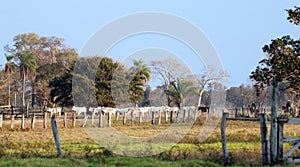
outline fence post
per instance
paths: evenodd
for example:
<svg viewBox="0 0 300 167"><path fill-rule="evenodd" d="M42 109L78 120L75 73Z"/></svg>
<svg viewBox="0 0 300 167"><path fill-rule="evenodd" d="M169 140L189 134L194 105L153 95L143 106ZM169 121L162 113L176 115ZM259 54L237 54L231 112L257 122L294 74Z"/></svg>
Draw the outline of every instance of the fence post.
<svg viewBox="0 0 300 167"><path fill-rule="evenodd" d="M186 110L184 108L183 110L183 115L182 122L185 123Z"/></svg>
<svg viewBox="0 0 300 167"><path fill-rule="evenodd" d="M280 121L278 121L278 129L277 133L278 133L277 137L278 135L277 144L278 142L277 147L277 162L281 162L279 161L283 160L283 141L282 143L284 128L284 122Z"/></svg>
<svg viewBox="0 0 300 167"><path fill-rule="evenodd" d="M73 112L72 123L72 127L75 127L76 123L76 112Z"/></svg>
<svg viewBox="0 0 300 167"><path fill-rule="evenodd" d="M3 114L0 114L0 128L2 128L3 120Z"/></svg>
<svg viewBox="0 0 300 167"><path fill-rule="evenodd" d="M263 114L260 114L260 129L261 135L262 151L262 163L263 165L267 165L270 164L270 152L268 140L268 132L267 121L267 117L265 113L261 113Z"/></svg>
<svg viewBox="0 0 300 167"><path fill-rule="evenodd" d="M67 127L67 112L64 112L64 116L63 125L65 127Z"/></svg>
<svg viewBox="0 0 300 167"><path fill-rule="evenodd" d="M229 156L226 144L226 118L228 117L228 113L223 112L221 125L221 129L222 145L223 152L224 162L224 166L228 166L229 164Z"/></svg>
<svg viewBox="0 0 300 167"><path fill-rule="evenodd" d="M134 113L133 109L130 114L131 114L131 125L135 124L134 123L133 111Z"/></svg>
<svg viewBox="0 0 300 167"><path fill-rule="evenodd" d="M128 112L123 112L123 125L125 125L126 121L126 113Z"/></svg>
<svg viewBox="0 0 300 167"><path fill-rule="evenodd" d="M167 123L168 118L167 111L166 109L164 112L165 123Z"/></svg>
<svg viewBox="0 0 300 167"><path fill-rule="evenodd" d="M151 114L152 114L151 120L151 124L154 125L155 123L155 114L153 110Z"/></svg>
<svg viewBox="0 0 300 167"><path fill-rule="evenodd" d="M25 115L26 114L22 113L21 124L21 129L24 129L25 127Z"/></svg>
<svg viewBox="0 0 300 167"><path fill-rule="evenodd" d="M108 112L108 126L111 127L111 114L112 113Z"/></svg>
<svg viewBox="0 0 300 167"><path fill-rule="evenodd" d="M162 124L161 123L161 111L159 109L158 114L158 125Z"/></svg>
<svg viewBox="0 0 300 167"><path fill-rule="evenodd" d="M47 122L47 112L44 112L44 117L43 124L43 128L47 128L47 124L46 126Z"/></svg>
<svg viewBox="0 0 300 167"><path fill-rule="evenodd" d="M173 110L171 110L170 113L170 124L174 123L173 122Z"/></svg>
<svg viewBox="0 0 300 167"><path fill-rule="evenodd" d="M99 120L98 127L101 128L103 127L102 119L103 115L102 116L102 111L99 111Z"/></svg>
<svg viewBox="0 0 300 167"><path fill-rule="evenodd" d="M14 127L14 119L15 115L12 114L11 117L11 121L10 128L13 129Z"/></svg>
<svg viewBox="0 0 300 167"><path fill-rule="evenodd" d="M35 119L35 113L33 113L31 121L31 129L34 129Z"/></svg>
<svg viewBox="0 0 300 167"><path fill-rule="evenodd" d="M58 154L58 157L62 157L62 151L61 149L59 136L58 131L56 119L54 114L51 118L51 120L52 130L56 146Z"/></svg>

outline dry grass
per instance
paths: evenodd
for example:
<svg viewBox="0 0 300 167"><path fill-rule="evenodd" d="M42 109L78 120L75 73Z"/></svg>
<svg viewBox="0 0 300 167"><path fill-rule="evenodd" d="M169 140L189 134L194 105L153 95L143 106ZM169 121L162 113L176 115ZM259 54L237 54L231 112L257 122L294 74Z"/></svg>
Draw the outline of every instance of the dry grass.
<svg viewBox="0 0 300 167"><path fill-rule="evenodd" d="M35 129L30 129L30 121L28 118L25 123L25 129L21 130L20 120L16 120L14 124L14 129L10 129L10 120L5 120L0 131L0 156L11 157L56 157L56 151L49 119L47 124L48 126L45 130L42 126L43 120L38 118L35 124ZM204 142L199 142L199 134L203 131L204 115L198 119L198 121L192 127L180 142L169 150L153 156L158 159L173 160L196 159L202 159L215 162L222 164L222 153L220 129L218 124L212 133ZM261 155L260 132L259 122L228 121L226 129L229 154L232 164L243 165L247 166L252 165L256 166L261 164ZM79 127L81 122L77 121L76 127L72 127L70 118L67 123L67 127L63 127L63 120L60 116L57 120L59 130L59 134L62 145L63 152L65 157L87 157L104 154L109 155L113 154L99 146L95 142L86 132L84 128ZM123 127L121 120L118 121L114 120L113 125L116 130L130 136L141 137L148 137L163 132L171 126L165 123L161 125L152 125L149 123L143 123L140 125L136 122L132 127L129 122ZM285 125L285 136L300 136L299 125ZM284 144L285 151L292 145ZM300 156L299 150L292 156ZM105 120L104 122L104 129L107 129ZM162 145L163 141L155 144Z"/></svg>

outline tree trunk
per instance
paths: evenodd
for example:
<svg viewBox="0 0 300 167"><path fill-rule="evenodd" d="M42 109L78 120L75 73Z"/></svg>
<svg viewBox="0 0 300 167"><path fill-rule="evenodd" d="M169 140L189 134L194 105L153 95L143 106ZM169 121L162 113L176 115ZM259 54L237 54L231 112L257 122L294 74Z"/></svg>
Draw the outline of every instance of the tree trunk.
<svg viewBox="0 0 300 167"><path fill-rule="evenodd" d="M25 94L26 88L25 90L26 84L25 80L26 82L26 76L24 72L23 77L22 82L23 80L22 87L22 106L24 110L25 104Z"/></svg>
<svg viewBox="0 0 300 167"><path fill-rule="evenodd" d="M199 92L198 107L201 106L202 96L204 92L204 88L201 88L201 90Z"/></svg>

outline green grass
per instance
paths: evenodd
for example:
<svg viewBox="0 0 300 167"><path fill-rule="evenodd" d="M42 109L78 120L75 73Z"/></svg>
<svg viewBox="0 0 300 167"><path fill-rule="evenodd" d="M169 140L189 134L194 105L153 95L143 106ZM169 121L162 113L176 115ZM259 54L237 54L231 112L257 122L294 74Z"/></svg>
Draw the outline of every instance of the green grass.
<svg viewBox="0 0 300 167"><path fill-rule="evenodd" d="M33 167L37 166L42 167L54 167L52 166L61 167L87 167L110 166L120 166L143 167L157 167L166 166L179 167L183 166L188 167L197 167L201 166L210 167L216 167L221 166L214 163L201 160L194 160L174 161L170 161L162 160L151 158L141 158L119 157L95 157L91 158L80 159L70 158L27 158L23 159L9 158L0 158L0 166L7 167L15 166L16 167L20 166L25 167Z"/></svg>
<svg viewBox="0 0 300 167"><path fill-rule="evenodd" d="M31 130L28 123L24 131L20 129L20 124L16 123L15 129L11 130L9 127L9 120L5 121L0 131L0 166L215 166L223 164L223 157L219 124L212 134L202 144L198 141L201 130L201 120L193 127L179 143L167 143L163 140L152 144L150 151L155 152L162 149L166 151L144 158L133 158L116 155L99 145L88 135L84 129L79 127L79 121L75 127L70 127L71 121L68 122L68 128L62 127L62 119L58 120L59 133L63 155L63 158L56 158L57 151L56 150L52 132L50 124L47 129L42 129L42 121L37 122L35 130ZM227 146L230 158L230 165L235 166L257 166L261 165L261 152L260 133L259 122L228 121L226 129ZM117 130L131 136L142 137L147 137L161 132L170 125L150 125L148 122L141 125L136 124L132 126L129 123L124 126L119 122L115 121L113 125ZM285 125L285 136L300 136L299 126L291 125ZM129 147L121 144L113 146L116 149L128 149L133 152L143 147L143 144L133 144ZM284 144L284 151L292 146L290 144ZM299 155L300 149L296 154Z"/></svg>

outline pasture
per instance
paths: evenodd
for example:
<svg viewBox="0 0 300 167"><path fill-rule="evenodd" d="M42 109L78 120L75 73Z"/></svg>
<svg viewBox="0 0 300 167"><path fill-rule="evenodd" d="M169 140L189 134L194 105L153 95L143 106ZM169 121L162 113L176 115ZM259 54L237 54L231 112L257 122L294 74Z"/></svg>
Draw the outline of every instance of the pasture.
<svg viewBox="0 0 300 167"><path fill-rule="evenodd" d="M72 127L72 120L67 118L67 126L63 127L63 116L57 118L59 133L63 154L63 158L57 158L57 153L50 124L45 130L43 127L43 121L41 118L36 120L34 129L30 129L30 119L26 119L25 128L21 130L21 121L16 118L14 128L10 129L10 120L4 120L0 133L0 166L84 166L223 166L223 159L220 129L220 125L218 125L211 135L203 142L199 142L199 134L202 130L206 115L202 114L193 126L183 138L169 149L157 154L146 157L142 157L136 158L117 155L98 144L87 134L85 129L78 126ZM228 121L226 131L230 161L232 166L261 166L261 152L260 129L258 122ZM140 137L152 135L163 131L170 126L169 123L158 125L153 125L149 122L143 122L141 125L136 122L132 125L128 123L124 126L121 120L112 119L112 123L115 129L130 136ZM285 136L300 136L299 126L295 125L285 125ZM165 148L168 143L161 142L155 143L157 148ZM101 131L106 130L111 127L104 126L103 128L94 127ZM132 145L132 150L139 149L140 145ZM290 145L285 143L284 150L288 149ZM296 166L293 164L288 164L289 166ZM294 154L300 155L299 151ZM152 148L154 152L156 148ZM284 166L288 165L282 164Z"/></svg>

